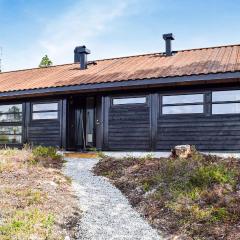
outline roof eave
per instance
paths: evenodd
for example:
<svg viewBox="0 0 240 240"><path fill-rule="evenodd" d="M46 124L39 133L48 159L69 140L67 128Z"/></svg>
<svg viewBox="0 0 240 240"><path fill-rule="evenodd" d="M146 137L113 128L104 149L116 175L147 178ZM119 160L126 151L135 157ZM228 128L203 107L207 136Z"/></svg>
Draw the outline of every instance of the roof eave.
<svg viewBox="0 0 240 240"><path fill-rule="evenodd" d="M36 89L22 90L7 92L0 92L0 99L4 99L12 97L22 97L34 95L44 95L61 94L79 92L96 91L96 92L116 89L125 88L131 88L144 87L149 86L149 87L170 85L173 84L190 84L195 82L200 83L211 82L219 80L224 80L229 81L230 79L240 81L240 71L236 72L216 73L184 76L155 78L134 80L130 80L101 83L87 84L67 86L57 87L42 88Z"/></svg>

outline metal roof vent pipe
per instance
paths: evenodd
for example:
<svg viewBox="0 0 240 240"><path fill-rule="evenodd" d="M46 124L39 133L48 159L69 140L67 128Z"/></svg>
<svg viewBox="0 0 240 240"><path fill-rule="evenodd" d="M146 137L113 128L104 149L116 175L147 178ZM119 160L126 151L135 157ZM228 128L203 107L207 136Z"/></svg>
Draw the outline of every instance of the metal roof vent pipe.
<svg viewBox="0 0 240 240"><path fill-rule="evenodd" d="M172 51L171 41L174 40L174 37L172 33L167 33L169 34L163 34L163 38L165 41L166 48L165 52L166 56L172 56L173 52Z"/></svg>
<svg viewBox="0 0 240 240"><path fill-rule="evenodd" d="M87 46L77 46L74 50L74 63L80 63L80 69L82 70L87 69L87 63L88 63L87 59L87 55L90 54L90 50L85 47Z"/></svg>

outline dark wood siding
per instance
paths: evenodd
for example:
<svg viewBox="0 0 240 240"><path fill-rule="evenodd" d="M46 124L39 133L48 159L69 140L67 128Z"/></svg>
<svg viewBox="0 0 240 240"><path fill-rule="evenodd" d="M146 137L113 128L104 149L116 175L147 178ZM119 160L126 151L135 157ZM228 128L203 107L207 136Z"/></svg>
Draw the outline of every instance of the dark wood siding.
<svg viewBox="0 0 240 240"><path fill-rule="evenodd" d="M61 139L60 126L60 122L58 121L33 121L29 124L28 131L28 142L34 145L38 145L57 146L61 147Z"/></svg>
<svg viewBox="0 0 240 240"><path fill-rule="evenodd" d="M187 116L161 117L158 120L157 148L157 150L169 150L176 145L183 144L188 144L195 145L198 150L215 151L233 151L240 150L240 115L239 115L203 116L185 115Z"/></svg>
<svg viewBox="0 0 240 240"><path fill-rule="evenodd" d="M131 151L140 150L149 150L150 146L150 107L146 104L138 104L140 105L128 106L116 106L110 107L109 112L109 116L108 120L109 124L108 129L108 148L111 150L133 150Z"/></svg>
<svg viewBox="0 0 240 240"><path fill-rule="evenodd" d="M234 90L231 88L197 88L195 89L188 89L160 91L155 91L148 94L141 92L135 96L142 96L144 95L148 97L148 105L130 106L111 106L111 99L114 95L108 96L104 106L109 110L105 111L104 127L106 146L103 150L130 150L135 151L140 150L165 151L169 151L175 146L185 144L195 145L198 150L205 151L213 151L236 152L240 150L240 114L233 114L211 115L212 96L211 98L212 91L221 90ZM204 93L204 112L201 114L178 114L162 115L161 110L161 95L189 94L195 94L197 93ZM116 94L117 97L123 97L127 94ZM132 96L130 92L128 96Z"/></svg>
<svg viewBox="0 0 240 240"><path fill-rule="evenodd" d="M67 134L62 130L64 129L63 122L62 107L63 109L62 100L51 99L47 100L41 99L43 100L30 102L27 104L28 108L28 114L26 117L28 118L27 123L27 142L33 145L38 145L51 146L62 147L62 141L64 138L63 134ZM31 107L33 103L50 103L52 102L58 102L59 106L58 119L54 119L48 120L47 119L41 120L32 120L31 117L32 119ZM65 113L66 115L66 110Z"/></svg>

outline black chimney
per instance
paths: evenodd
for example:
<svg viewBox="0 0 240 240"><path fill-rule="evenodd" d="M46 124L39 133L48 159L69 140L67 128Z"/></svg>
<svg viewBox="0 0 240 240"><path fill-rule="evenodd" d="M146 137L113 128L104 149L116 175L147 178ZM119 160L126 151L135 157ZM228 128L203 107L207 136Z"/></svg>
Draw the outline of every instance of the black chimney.
<svg viewBox="0 0 240 240"><path fill-rule="evenodd" d="M174 37L172 33L167 33L169 34L163 34L163 39L165 40L166 48L165 52L166 56L171 56L172 54L171 41L174 40Z"/></svg>
<svg viewBox="0 0 240 240"><path fill-rule="evenodd" d="M80 63L80 69L86 69L87 67L87 54L90 54L90 50L85 47L87 46L79 46L74 49L74 63Z"/></svg>

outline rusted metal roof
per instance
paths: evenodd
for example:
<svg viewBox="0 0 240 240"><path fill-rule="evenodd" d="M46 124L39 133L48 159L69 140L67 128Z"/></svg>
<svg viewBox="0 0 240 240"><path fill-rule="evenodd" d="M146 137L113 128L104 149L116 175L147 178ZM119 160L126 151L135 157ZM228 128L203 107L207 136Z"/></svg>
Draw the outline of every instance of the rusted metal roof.
<svg viewBox="0 0 240 240"><path fill-rule="evenodd" d="M159 78L170 77L187 76L203 74L220 73L235 72L240 71L240 45L232 45L228 46L224 46L208 48L185 50L179 51L171 56L166 56L162 53L158 53L109 59L95 61L94 64L88 64L88 68L80 71L79 64L69 64L54 66L46 68L38 68L0 73L0 92L4 92L44 88L69 86L87 84L91 84L122 81Z"/></svg>

